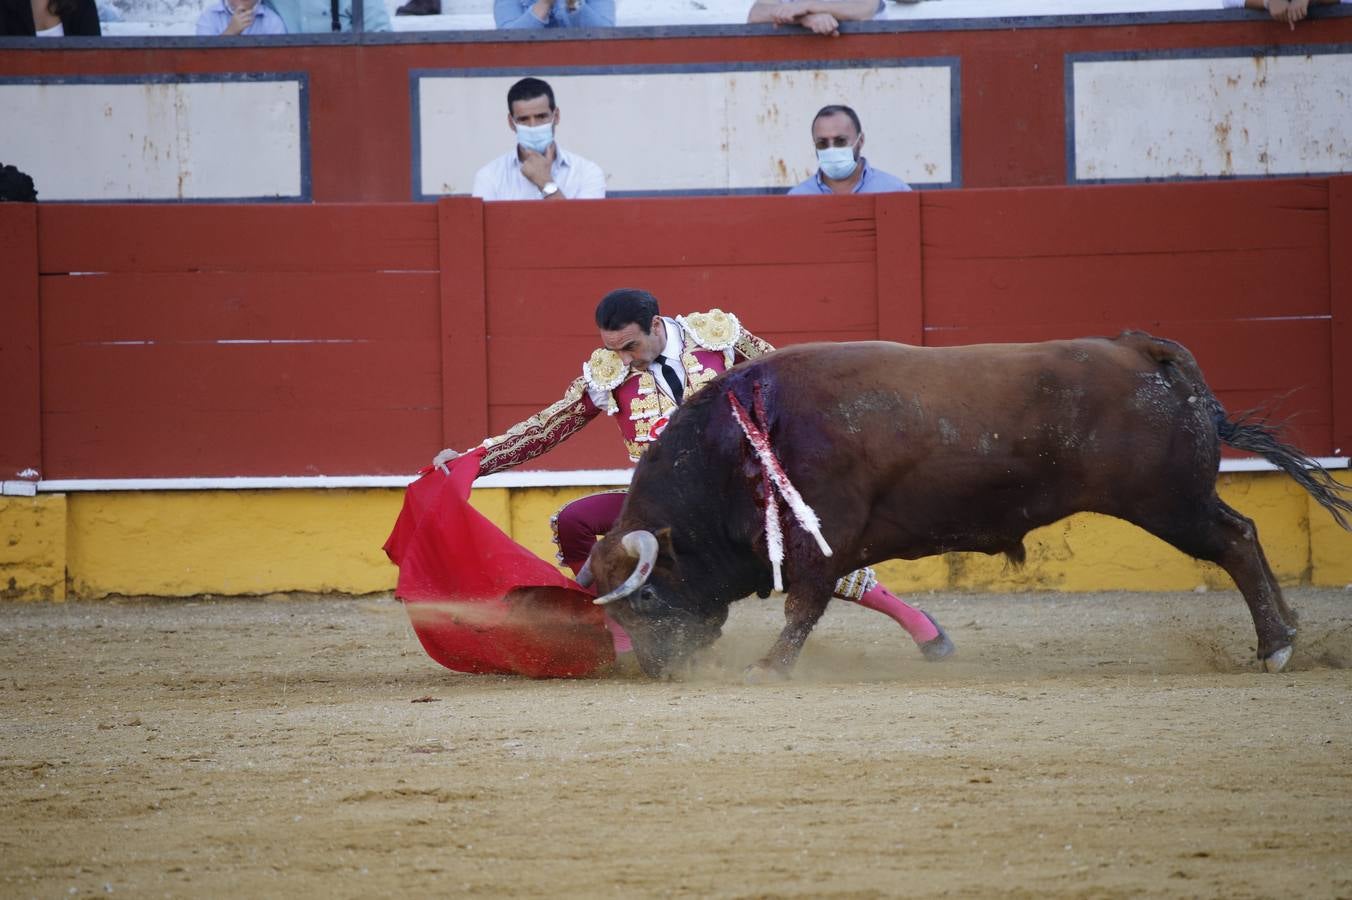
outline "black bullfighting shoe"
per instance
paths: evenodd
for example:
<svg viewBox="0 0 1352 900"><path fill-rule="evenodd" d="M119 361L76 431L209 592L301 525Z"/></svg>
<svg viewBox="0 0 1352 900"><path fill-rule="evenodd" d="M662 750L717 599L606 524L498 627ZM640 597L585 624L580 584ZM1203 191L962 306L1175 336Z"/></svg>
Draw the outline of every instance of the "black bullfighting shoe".
<svg viewBox="0 0 1352 900"><path fill-rule="evenodd" d="M952 655L955 651L955 646L942 627L929 613L922 610L923 614L934 626L938 633L936 637L918 644L924 658L928 662L935 662L940 661Z"/></svg>

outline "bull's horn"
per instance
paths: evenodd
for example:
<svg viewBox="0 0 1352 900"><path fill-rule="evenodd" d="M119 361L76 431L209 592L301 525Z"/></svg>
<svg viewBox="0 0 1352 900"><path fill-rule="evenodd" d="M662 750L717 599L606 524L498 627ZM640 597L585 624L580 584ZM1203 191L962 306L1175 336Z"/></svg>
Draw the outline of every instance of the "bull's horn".
<svg viewBox="0 0 1352 900"><path fill-rule="evenodd" d="M598 605L605 605L633 594L643 586L651 575L658 550L657 538L650 532L641 530L626 533L622 539L621 544L631 557L635 557L637 562L633 571L623 583L606 595L596 598L593 602Z"/></svg>
<svg viewBox="0 0 1352 900"><path fill-rule="evenodd" d="M575 579L578 584L584 587L589 587L594 581L594 577L591 571L590 557L579 571Z"/></svg>

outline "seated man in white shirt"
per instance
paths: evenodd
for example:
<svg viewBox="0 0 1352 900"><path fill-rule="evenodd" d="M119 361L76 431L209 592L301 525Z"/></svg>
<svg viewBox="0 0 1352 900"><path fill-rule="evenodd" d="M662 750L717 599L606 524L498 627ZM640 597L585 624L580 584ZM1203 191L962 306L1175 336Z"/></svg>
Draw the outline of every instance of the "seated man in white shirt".
<svg viewBox="0 0 1352 900"><path fill-rule="evenodd" d="M487 201L541 199L548 200L604 198L605 194L604 174L598 165L559 147L554 139L554 130L560 120L560 111L556 106L552 88L543 80L528 76L514 84L508 92L509 126L516 135L516 146L512 151L491 161L475 174L472 194Z"/></svg>

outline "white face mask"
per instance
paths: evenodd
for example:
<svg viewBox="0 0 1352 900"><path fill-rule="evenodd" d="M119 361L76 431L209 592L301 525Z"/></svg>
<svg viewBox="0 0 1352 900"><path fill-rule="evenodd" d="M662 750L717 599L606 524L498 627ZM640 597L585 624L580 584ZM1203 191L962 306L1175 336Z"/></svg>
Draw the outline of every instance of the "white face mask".
<svg viewBox="0 0 1352 900"><path fill-rule="evenodd" d="M847 178L854 172L858 162L854 154L858 139L848 147L830 147L817 150L817 155L821 171L828 177L835 180Z"/></svg>
<svg viewBox="0 0 1352 900"><path fill-rule="evenodd" d="M552 123L547 123L537 126L516 125L517 143L522 146L535 152L543 154L554 140Z"/></svg>

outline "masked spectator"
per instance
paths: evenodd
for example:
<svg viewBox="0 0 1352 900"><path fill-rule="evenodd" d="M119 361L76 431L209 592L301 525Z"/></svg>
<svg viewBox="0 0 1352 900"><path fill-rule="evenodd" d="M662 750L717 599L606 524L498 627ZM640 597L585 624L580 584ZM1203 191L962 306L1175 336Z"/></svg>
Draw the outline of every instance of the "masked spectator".
<svg viewBox="0 0 1352 900"><path fill-rule="evenodd" d="M863 155L864 137L859 117L852 108L842 105L829 105L819 110L812 123L812 137L819 164L818 171L811 177L789 190L788 195L872 193L911 191L910 186L895 176L871 167Z"/></svg>
<svg viewBox="0 0 1352 900"><path fill-rule="evenodd" d="M508 123L516 138L516 146L506 154L489 162L476 173L472 193L485 200L549 200L601 198L605 196L604 172L595 163L560 148L555 140L555 130L560 121L560 111L556 106L552 88L542 79L528 77L517 82L509 90L507 98L509 112Z"/></svg>

